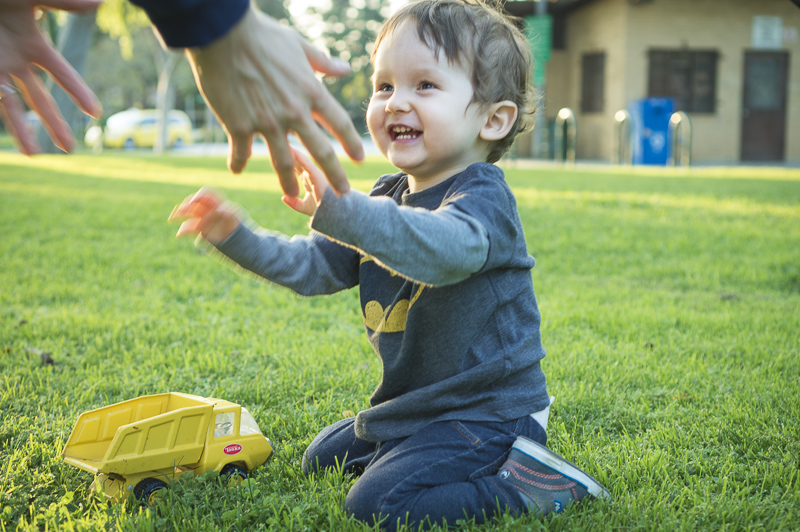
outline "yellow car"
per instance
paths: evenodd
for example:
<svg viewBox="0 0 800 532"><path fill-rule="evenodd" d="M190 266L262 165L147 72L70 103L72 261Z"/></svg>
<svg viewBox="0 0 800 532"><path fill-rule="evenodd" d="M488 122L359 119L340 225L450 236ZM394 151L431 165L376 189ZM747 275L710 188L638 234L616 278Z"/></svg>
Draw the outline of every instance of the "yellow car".
<svg viewBox="0 0 800 532"><path fill-rule="evenodd" d="M104 146L110 148L123 148L127 149L142 148L152 148L155 143L157 127L157 110L132 108L110 116L104 129L99 126L90 127L87 131L84 139L87 146L92 147L97 146L101 139ZM192 124L187 114L179 110L171 110L168 114L167 147L179 147L192 143Z"/></svg>
<svg viewBox="0 0 800 532"><path fill-rule="evenodd" d="M273 451L270 441L264 437L252 416L243 406L223 400L173 392L140 397L80 414L62 453L63 459L69 464L96 476L92 487L103 493L108 502L119 502L132 493L142 503L152 505L172 480L185 474L196 476L208 471L217 471L228 484L238 484L254 469L264 463Z"/></svg>

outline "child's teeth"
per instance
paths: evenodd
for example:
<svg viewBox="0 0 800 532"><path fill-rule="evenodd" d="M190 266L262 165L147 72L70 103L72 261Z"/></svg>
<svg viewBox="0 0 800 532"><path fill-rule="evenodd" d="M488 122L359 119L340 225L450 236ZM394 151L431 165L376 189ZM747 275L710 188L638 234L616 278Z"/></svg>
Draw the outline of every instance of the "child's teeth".
<svg viewBox="0 0 800 532"><path fill-rule="evenodd" d="M404 140L416 138L417 134L415 134L413 129L408 127L394 127L395 140Z"/></svg>

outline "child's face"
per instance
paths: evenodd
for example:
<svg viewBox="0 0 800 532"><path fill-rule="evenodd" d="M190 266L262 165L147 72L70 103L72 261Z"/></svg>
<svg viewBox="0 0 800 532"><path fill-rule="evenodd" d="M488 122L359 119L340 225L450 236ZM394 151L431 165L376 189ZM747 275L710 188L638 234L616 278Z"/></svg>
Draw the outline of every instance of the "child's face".
<svg viewBox="0 0 800 532"><path fill-rule="evenodd" d="M428 188L441 182L461 171L471 164L485 160L488 144L480 138L480 132L487 120L487 112L481 112L478 103L471 103L473 89L467 71L457 64L449 64L443 51L436 59L433 52L418 36L414 24L406 23L381 42L374 59L373 92L367 111L367 122L370 133L377 146L393 165L408 174L412 192Z"/></svg>

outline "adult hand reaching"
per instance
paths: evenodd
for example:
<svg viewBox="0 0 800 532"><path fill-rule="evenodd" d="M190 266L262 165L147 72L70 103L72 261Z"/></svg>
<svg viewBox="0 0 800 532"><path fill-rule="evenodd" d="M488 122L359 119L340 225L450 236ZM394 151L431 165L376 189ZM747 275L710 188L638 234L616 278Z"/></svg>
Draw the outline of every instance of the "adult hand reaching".
<svg viewBox="0 0 800 532"><path fill-rule="evenodd" d="M29 155L40 151L34 135L25 122L24 110L19 97L23 98L29 107L40 116L42 123L57 146L64 151L69 151L73 148L75 141L70 129L33 66L37 66L47 71L84 112L98 118L102 111L99 101L80 76L61 55L39 29L36 22L36 11L38 7L75 11L95 10L100 4L101 0L0 0L0 117L8 130L17 140L20 151Z"/></svg>
<svg viewBox="0 0 800 532"><path fill-rule="evenodd" d="M342 194L350 189L347 178L327 137L316 120L339 141L352 159L361 160L364 155L360 138L349 116L315 76L314 71L331 75L345 75L350 67L344 62L330 58L313 47L294 30L283 26L273 19L251 7L240 22L225 35L206 47L186 49L198 86L225 129L230 147L228 164L231 171L237 173L242 171L249 157L254 133L263 135L268 145L272 162L286 196L296 197L300 190L293 170L294 160L287 136L291 132L296 133L336 190Z"/></svg>

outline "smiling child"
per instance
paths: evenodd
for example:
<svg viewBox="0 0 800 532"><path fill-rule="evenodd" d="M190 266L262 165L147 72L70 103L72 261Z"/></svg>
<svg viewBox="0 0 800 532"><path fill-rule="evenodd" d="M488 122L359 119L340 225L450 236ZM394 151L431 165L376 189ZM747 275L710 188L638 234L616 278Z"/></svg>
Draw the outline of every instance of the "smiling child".
<svg viewBox="0 0 800 532"><path fill-rule="evenodd" d="M401 524L453 523L462 518L488 519L498 511L549 513L589 496L611 496L596 480L545 447L550 400L540 362L545 355L540 336L540 316L530 275L535 260L529 256L514 197L495 162L508 150L517 134L530 126L533 108L530 50L514 22L478 0L421 0L404 6L385 23L377 39L373 59L373 92L367 112L368 129L378 148L400 172L379 177L368 195L354 190L338 197L329 187L324 176L303 154L295 155L308 194L303 198L283 198L289 206L312 217L310 235L290 238L242 223L236 210L205 188L176 208L171 218L186 218L177 235L198 234L241 267L303 295L327 294L358 286L367 337L381 360L383 371L368 408L321 431L302 457L306 474L335 469L360 476L347 495L345 507L360 520L393 528Z"/></svg>

